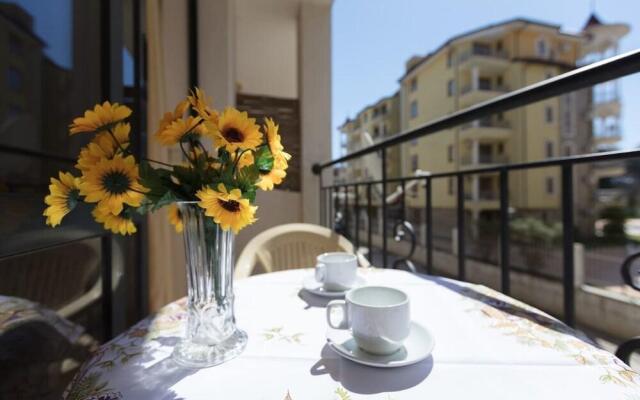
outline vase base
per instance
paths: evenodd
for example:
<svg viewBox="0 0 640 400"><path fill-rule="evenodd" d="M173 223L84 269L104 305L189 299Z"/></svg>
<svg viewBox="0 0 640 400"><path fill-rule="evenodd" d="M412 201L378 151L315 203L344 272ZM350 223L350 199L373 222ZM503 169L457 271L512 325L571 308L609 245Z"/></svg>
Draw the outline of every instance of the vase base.
<svg viewBox="0 0 640 400"><path fill-rule="evenodd" d="M246 346L248 338L246 333L241 330L237 329L234 333L222 342L215 345L205 345L192 342L184 339L179 342L174 349L172 356L175 361L182 366L190 368L204 368L214 366L230 360L236 357L242 353Z"/></svg>

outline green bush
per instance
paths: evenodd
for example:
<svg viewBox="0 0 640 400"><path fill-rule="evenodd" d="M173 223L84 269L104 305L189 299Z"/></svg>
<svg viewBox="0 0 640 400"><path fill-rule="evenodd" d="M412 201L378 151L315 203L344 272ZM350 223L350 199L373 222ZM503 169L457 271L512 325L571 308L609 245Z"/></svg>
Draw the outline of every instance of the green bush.
<svg viewBox="0 0 640 400"><path fill-rule="evenodd" d="M529 217L522 218L518 218L511 221L510 226L511 234L514 241L524 244L545 244L550 245L558 242L562 236L562 225L559 223L547 223L537 218Z"/></svg>

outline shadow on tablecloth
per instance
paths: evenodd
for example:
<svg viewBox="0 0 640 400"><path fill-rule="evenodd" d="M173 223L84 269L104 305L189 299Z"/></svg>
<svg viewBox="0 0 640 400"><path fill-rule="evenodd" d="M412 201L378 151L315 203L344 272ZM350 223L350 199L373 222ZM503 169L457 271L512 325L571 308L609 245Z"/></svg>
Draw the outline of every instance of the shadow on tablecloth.
<svg viewBox="0 0 640 400"><path fill-rule="evenodd" d="M333 380L339 382L349 392L360 394L373 394L393 392L406 390L419 384L429 376L433 368L434 363L433 356L429 356L426 360L413 365L389 369L364 366L338 356L329 346L325 345L321 352L321 358L310 368L310 373L314 376L329 374Z"/></svg>

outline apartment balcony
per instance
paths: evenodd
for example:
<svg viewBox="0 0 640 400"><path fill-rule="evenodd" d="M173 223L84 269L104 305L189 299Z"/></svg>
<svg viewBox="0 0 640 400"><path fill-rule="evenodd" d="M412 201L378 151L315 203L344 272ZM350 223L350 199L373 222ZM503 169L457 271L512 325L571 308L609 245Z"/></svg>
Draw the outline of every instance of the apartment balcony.
<svg viewBox="0 0 640 400"><path fill-rule="evenodd" d="M489 48L481 47L474 47L472 49L462 53L458 59L458 63L460 70L467 70L476 67L486 71L500 72L507 68L510 64L509 54L505 51L501 50L500 51Z"/></svg>
<svg viewBox="0 0 640 400"><path fill-rule="evenodd" d="M509 138L512 131L511 126L508 121L504 120L500 121L493 118L484 118L461 126L460 131L460 140L467 140L479 139L492 140L505 140Z"/></svg>
<svg viewBox="0 0 640 400"><path fill-rule="evenodd" d="M463 86L460 92L460 107L464 108L490 99L508 92L509 88L503 85L494 85L480 80L476 85L469 85Z"/></svg>
<svg viewBox="0 0 640 400"><path fill-rule="evenodd" d="M603 92L595 91L593 95L593 100L591 113L593 118L605 118L611 116L618 116L621 112L621 103L617 91L612 90Z"/></svg>
<svg viewBox="0 0 640 400"><path fill-rule="evenodd" d="M607 127L595 131L593 137L594 144L597 146L611 146L617 144L622 138L619 126L610 126L612 127Z"/></svg>
<svg viewBox="0 0 640 400"><path fill-rule="evenodd" d="M460 160L460 164L462 168L481 167L486 167L486 166L506 164L509 162L509 156L502 154L480 154L475 158L470 154L464 154Z"/></svg>

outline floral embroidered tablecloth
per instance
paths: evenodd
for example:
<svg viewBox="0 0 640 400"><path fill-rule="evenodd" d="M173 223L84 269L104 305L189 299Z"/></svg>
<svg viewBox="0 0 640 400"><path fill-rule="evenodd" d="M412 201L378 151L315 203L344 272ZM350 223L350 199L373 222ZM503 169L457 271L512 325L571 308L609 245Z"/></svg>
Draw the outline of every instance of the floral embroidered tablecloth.
<svg viewBox="0 0 640 400"><path fill-rule="evenodd" d="M301 291L301 283L312 271L308 269L260 275L236 282L237 323L249 334L249 345L241 356L220 366L199 370L181 368L171 360L171 349L182 333L186 316L184 299L170 304L105 345L85 364L69 386L65 396L66 400L121 399L131 400L208 399L259 399L290 400L371 398L376 399L607 399L640 400L640 376L608 352L599 349L554 318L527 305L485 287L442 278L420 276L393 270L371 269L361 272L369 284L379 284L400 288L410 294L412 318L427 327L435 335L436 345L432 356L419 364L390 370L367 367L342 359L326 346L325 299Z"/></svg>

